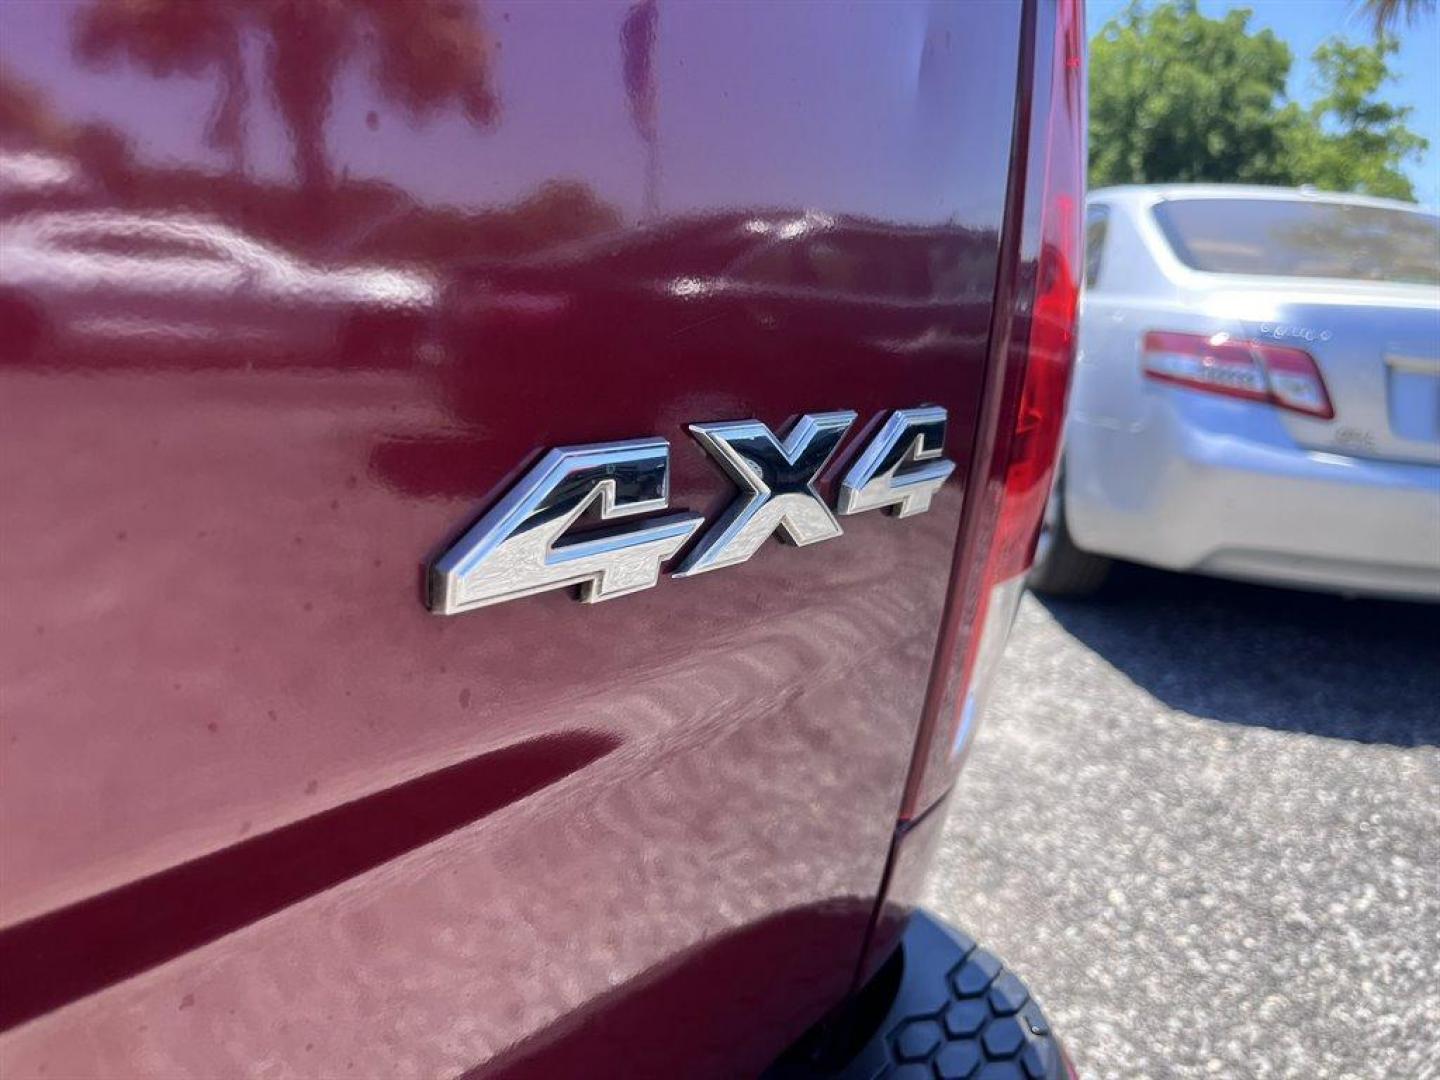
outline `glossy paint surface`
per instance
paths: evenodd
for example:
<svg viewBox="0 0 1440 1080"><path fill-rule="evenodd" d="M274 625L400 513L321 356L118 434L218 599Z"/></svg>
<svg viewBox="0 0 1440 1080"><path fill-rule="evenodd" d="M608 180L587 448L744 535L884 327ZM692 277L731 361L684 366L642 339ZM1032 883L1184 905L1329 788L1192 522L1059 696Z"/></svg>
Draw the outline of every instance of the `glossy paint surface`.
<svg viewBox="0 0 1440 1080"><path fill-rule="evenodd" d="M584 1062L593 1075L733 1076L755 1071L849 986L877 897L936 647L983 381L1014 110L1020 9L1008 3L812 6L125 2L0 4L0 681L0 972L0 1070L4 1075L553 1076ZM768 542L746 563L592 606L555 591L444 619L424 608L424 568L549 447L659 436L671 443L671 507L716 517L737 493L685 425L757 418L779 434L800 414L853 409L859 416L817 485L831 507L844 469L893 408L945 407L947 456L958 466L924 515L845 517L842 536L799 549Z"/></svg>

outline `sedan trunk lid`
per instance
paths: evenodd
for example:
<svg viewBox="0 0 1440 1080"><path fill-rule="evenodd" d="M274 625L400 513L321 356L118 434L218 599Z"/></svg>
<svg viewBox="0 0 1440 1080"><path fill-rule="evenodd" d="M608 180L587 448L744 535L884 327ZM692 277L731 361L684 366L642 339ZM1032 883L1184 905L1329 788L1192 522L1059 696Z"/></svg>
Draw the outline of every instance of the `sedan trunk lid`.
<svg viewBox="0 0 1440 1080"><path fill-rule="evenodd" d="M1274 279L1255 279L1210 300L1220 309L1243 313L1235 332L1246 337L1302 349L1315 359L1334 410L1334 418L1324 419L1282 409L1283 422L1296 441L1307 448L1383 460L1440 464L1440 290L1432 286L1310 281L1277 283Z"/></svg>

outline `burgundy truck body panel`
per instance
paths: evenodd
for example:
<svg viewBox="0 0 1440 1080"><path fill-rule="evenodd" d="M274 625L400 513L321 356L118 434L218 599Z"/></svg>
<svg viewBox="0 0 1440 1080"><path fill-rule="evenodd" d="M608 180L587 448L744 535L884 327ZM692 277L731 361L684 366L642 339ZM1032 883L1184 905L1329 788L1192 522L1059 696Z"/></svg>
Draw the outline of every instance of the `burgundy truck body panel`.
<svg viewBox="0 0 1440 1080"><path fill-rule="evenodd" d="M0 1070L6 1077L134 1075L372 1076L741 1075L758 1070L844 993L854 979L881 885L933 668L985 381L1016 104L1022 10L1013 3L705 6L586 5L466 4L444 16L487 48L483 79L441 99L453 35L403 39L436 55L405 77L387 68L385 7L194 2L214 24L107 23L113 3L0 5L0 255L43 246L49 269L0 278L0 679L0 973ZM746 564L592 606L557 591L445 619L423 606L425 565L548 447L655 435L671 441L671 505L715 517L735 489L685 431L689 423L757 417L777 430L803 413L850 408L860 415L820 485L832 505L838 476L890 408L943 404L955 473L924 516L847 516L842 538L802 549L770 543ZM23 232L54 217L89 229L79 240ZM191 229L228 238L188 250Z"/></svg>

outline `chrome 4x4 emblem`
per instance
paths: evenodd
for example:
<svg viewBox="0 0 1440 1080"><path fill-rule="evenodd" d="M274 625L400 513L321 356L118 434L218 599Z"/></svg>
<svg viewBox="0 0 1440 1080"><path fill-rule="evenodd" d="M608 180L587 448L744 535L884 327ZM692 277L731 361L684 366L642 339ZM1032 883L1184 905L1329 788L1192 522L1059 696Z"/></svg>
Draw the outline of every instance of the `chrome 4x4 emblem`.
<svg viewBox="0 0 1440 1080"><path fill-rule="evenodd" d="M661 437L551 449L507 494L431 566L428 604L434 612L448 615L553 589L578 586L583 602L597 602L655 586L663 563L677 554L704 523L701 515L686 512L642 517L669 508L669 444ZM857 417L852 411L803 415L783 440L755 420L690 425L693 435L740 489L735 499L704 533L671 576L688 577L747 561L773 535L798 547L841 536L841 526L814 484ZM894 411L842 478L837 508L841 516L882 508L901 518L924 512L955 465L943 456L946 416L944 408L925 407ZM606 528L568 535L571 525L593 505Z"/></svg>

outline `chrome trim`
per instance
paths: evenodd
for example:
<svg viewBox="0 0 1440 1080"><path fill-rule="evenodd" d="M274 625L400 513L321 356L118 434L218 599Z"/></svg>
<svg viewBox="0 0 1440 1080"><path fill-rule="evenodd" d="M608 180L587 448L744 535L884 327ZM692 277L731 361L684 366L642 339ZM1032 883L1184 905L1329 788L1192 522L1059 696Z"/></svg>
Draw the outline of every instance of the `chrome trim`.
<svg viewBox="0 0 1440 1080"><path fill-rule="evenodd" d="M849 515L881 508L898 517L904 518L928 511L933 496L956 467L953 462L943 458L947 414L943 407L931 406L895 411L842 479L838 502L838 514Z"/></svg>
<svg viewBox="0 0 1440 1080"><path fill-rule="evenodd" d="M579 585L584 603L606 600L656 586L663 561L675 555L704 521L700 514L681 513L570 537L567 530L597 501L600 521L612 522L669 507L669 445L664 439L650 438L552 449L513 488L433 564L429 576L429 606L436 614L449 615L549 590Z"/></svg>
<svg viewBox="0 0 1440 1080"><path fill-rule="evenodd" d="M773 533L799 547L840 536L843 530L814 487L816 480L857 416L849 410L802 416L782 444L765 424L754 420L689 425L692 433L741 490L716 523L708 529L672 576L682 578L748 561Z"/></svg>
<svg viewBox="0 0 1440 1080"><path fill-rule="evenodd" d="M1440 357L1427 357L1388 353L1384 357L1386 365L1397 371L1432 376L1440 376Z"/></svg>

